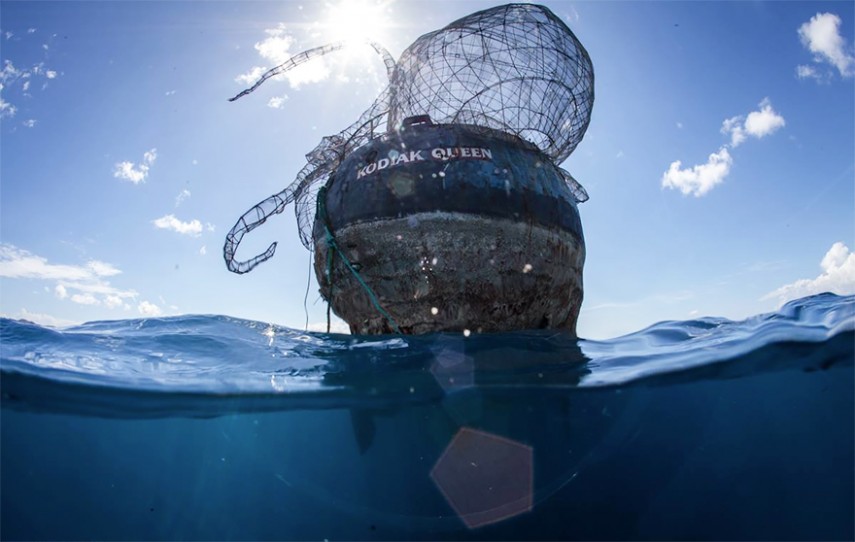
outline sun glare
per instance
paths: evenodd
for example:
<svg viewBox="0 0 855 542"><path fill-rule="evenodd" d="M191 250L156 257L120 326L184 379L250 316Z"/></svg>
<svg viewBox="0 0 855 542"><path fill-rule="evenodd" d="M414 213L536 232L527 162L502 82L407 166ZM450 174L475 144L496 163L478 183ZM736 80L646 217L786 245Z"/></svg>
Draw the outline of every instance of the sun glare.
<svg viewBox="0 0 855 542"><path fill-rule="evenodd" d="M385 31L389 28L389 19L387 10L388 2L383 2L367 0L343 0L335 4L327 4L325 18L322 24L325 37L332 41L346 41L359 42L367 40L377 41L382 43Z"/></svg>

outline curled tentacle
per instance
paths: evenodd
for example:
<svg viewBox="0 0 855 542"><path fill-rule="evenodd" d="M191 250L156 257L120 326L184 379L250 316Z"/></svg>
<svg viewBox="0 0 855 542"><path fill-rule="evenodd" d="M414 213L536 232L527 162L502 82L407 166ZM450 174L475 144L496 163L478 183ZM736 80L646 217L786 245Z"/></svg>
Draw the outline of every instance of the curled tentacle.
<svg viewBox="0 0 855 542"><path fill-rule="evenodd" d="M277 242L272 243L264 252L246 261L235 261L235 254L243 236L264 223L270 216L283 212L287 205L293 201L295 196L293 188L289 187L284 190L267 198L253 207L242 215L226 236L224 248L224 257L228 270L238 274L243 274L250 271L259 264L271 258L275 252Z"/></svg>
<svg viewBox="0 0 855 542"><path fill-rule="evenodd" d="M271 258L275 252L278 243L273 243L262 253L246 261L236 261L235 255L243 236L264 223L270 217L283 211L288 204L298 200L295 210L301 229L301 239L306 248L311 248L311 240L306 232L311 232L310 216L315 204L318 181L327 177L337 166L347 149L354 144L354 137L368 139L379 124L379 118L388 114L388 91L384 91L378 101L355 123L338 135L325 137L317 147L307 155L307 163L288 187L257 204L241 216L226 237L224 248L224 257L228 270L240 274L247 273L259 264ZM310 60L344 48L349 43L341 41L304 51L292 57L284 63L266 72L251 86L228 100L234 101L252 92L267 80L290 70ZM395 60L385 48L374 42L366 41L381 57L391 80L396 65ZM369 133L362 133L367 129Z"/></svg>

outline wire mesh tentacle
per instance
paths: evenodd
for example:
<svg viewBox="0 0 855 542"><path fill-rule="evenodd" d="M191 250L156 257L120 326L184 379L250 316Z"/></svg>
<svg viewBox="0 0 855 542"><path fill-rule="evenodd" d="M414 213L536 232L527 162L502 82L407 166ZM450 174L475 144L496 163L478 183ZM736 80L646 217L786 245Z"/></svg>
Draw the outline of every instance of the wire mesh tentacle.
<svg viewBox="0 0 855 542"><path fill-rule="evenodd" d="M372 41L366 42L382 57L390 82L370 107L352 124L336 135L327 136L306 156L307 162L287 188L257 205L242 216L227 237L224 253L229 270L243 274L273 255L277 243L271 244L265 252L245 262L236 262L233 257L242 237L294 200L301 241L309 250L313 249L313 231L318 189L348 154L382 134L397 129L408 116L427 115L437 124L458 123L482 126L515 135L534 145L551 159L556 167L571 154L582 139L589 124L594 97L594 73L589 54L567 26L546 7L530 4L509 4L474 13L451 23L442 29L423 35L405 50L397 63L385 48ZM236 100L251 93L267 80L313 59L344 48L347 42L341 41L304 51L265 73L257 82L231 99ZM585 190L567 171L558 167L577 203L589 199Z"/></svg>
<svg viewBox="0 0 855 542"><path fill-rule="evenodd" d="M259 264L271 258L275 252L277 242L272 243L264 252L246 261L235 261L235 254L243 236L266 222L268 218L285 210L286 206L294 200L294 190L289 187L278 193L273 195L259 203L243 214L226 236L224 248L224 257L228 270L240 274L247 273Z"/></svg>
<svg viewBox="0 0 855 542"><path fill-rule="evenodd" d="M390 81L396 66L396 62L387 49L378 43L369 40L365 42L372 47L378 55L380 55L383 61L387 71L387 75Z"/></svg>
<svg viewBox="0 0 855 542"><path fill-rule="evenodd" d="M232 102L255 91L259 87L266 81L271 78L282 74L308 61L342 49L351 43L343 40L304 51L290 58L285 62L267 71L251 86L228 100ZM387 71L387 75L391 78L393 72L396 64L394 59L388 51L381 45L372 41L366 41L382 58Z"/></svg>
<svg viewBox="0 0 855 542"><path fill-rule="evenodd" d="M271 78L286 72L310 60L327 54L331 52L339 50L344 47L344 42L336 42L304 51L290 58L284 63L269 70L265 73L251 86L228 100L231 102L236 100L255 91L259 87L266 81Z"/></svg>
<svg viewBox="0 0 855 542"><path fill-rule="evenodd" d="M366 122L366 115L372 120L387 114L388 100L381 96L359 120L339 135L325 137L317 147L307 155L307 163L288 187L257 204L240 217L226 237L223 254L228 270L240 274L246 273L273 256L278 242L272 243L264 252L245 261L238 261L235 257L239 245L245 235L266 222L271 216L283 212L288 204L297 200L295 211L300 225L301 239L306 247L311 249L311 240L305 232L311 232L311 227L307 218L314 209L318 181L325 178L340 161L354 134L359 134ZM228 101L234 101L251 93L267 80L290 70L310 60L344 48L348 42L341 41L304 51L262 75L257 82ZM381 56L390 79L395 68L395 61L389 52L379 44L369 41L369 45ZM369 135L362 135L366 141L374 131L373 126ZM345 137L349 132L351 137Z"/></svg>

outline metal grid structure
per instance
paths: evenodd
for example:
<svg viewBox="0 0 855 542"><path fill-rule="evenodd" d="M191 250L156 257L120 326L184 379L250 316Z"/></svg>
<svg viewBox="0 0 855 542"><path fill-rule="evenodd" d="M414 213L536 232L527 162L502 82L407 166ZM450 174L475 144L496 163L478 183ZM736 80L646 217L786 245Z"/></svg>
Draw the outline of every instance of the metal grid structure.
<svg viewBox="0 0 855 542"><path fill-rule="evenodd" d="M557 166L571 154L581 140L589 124L594 95L593 67L589 55L567 26L546 7L528 4L510 4L474 13L419 38L404 51L397 63L381 45L369 42L385 63L390 82L370 107L352 124L337 135L324 137L318 146L307 155L307 163L288 187L258 204L244 214L226 236L224 255L228 269L237 273L245 273L274 255L276 243L271 244L266 251L246 261L236 261L235 254L242 237L294 202L302 242L308 249L313 250L312 234L318 190L348 154L373 139L396 129L406 117L428 114L436 124L464 124L496 129L521 138L535 145ZM234 101L252 92L265 81L312 59L342 49L345 43L339 42L303 52L264 74L255 84L230 100ZM586 192L565 170L558 168L579 203L588 199Z"/></svg>

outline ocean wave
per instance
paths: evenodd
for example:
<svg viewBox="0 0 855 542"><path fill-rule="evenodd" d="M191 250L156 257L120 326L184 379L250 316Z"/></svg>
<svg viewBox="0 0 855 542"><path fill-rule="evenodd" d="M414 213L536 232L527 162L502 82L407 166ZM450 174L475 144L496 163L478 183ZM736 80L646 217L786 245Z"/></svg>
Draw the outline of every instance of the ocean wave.
<svg viewBox="0 0 855 542"><path fill-rule="evenodd" d="M435 401L449 394L478 390L538 388L568 392L593 388L667 384L701 379L741 377L762 372L785 370L811 371L852 364L855 351L855 297L823 294L790 302L776 312L737 321L715 318L662 322L625 336L603 341L576 339L562 333L535 331L465 336L446 333L421 336L354 336L307 332L271 324L216 315L198 315L92 322L59 330L20 320L0 319L0 366L4 406L50 410L67 409L101 415L214 415L234 411L340 407Z"/></svg>

